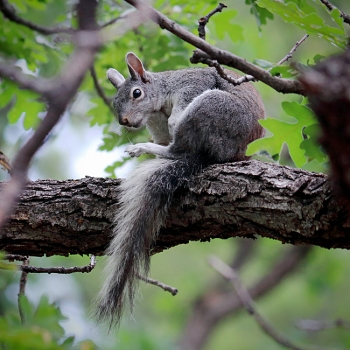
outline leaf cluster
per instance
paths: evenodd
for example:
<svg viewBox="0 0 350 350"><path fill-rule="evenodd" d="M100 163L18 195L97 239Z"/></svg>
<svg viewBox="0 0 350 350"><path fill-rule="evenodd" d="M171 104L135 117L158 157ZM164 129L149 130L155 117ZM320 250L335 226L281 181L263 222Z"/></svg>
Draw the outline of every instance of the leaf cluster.
<svg viewBox="0 0 350 350"><path fill-rule="evenodd" d="M39 350L54 350L58 349L73 350L92 350L96 348L93 342L89 340L84 341L79 343L75 343L74 335L67 337L60 323L67 319L62 314L59 308L53 304L49 303L48 298L43 296L36 307L28 300L26 296L22 295L19 298L19 305L21 312L21 318L16 314L9 312L0 317L0 345L2 349L30 350L34 349Z"/></svg>

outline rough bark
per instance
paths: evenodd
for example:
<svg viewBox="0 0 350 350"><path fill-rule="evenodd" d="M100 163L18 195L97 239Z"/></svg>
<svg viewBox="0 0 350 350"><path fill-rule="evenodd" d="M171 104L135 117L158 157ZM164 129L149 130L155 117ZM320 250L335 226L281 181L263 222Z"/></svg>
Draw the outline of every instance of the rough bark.
<svg viewBox="0 0 350 350"><path fill-rule="evenodd" d="M343 200L338 200L331 194L331 185L326 175L255 161L247 161L235 163L212 166L189 181L188 186L177 191L169 215L166 225L161 231L153 251L155 252L194 240L208 241L213 238L227 238L237 236L254 238L260 236L276 239L284 243L317 245L328 248L350 248L350 232L349 203ZM41 180L29 183L22 195L21 200L0 238L0 249L13 253L33 255L103 254L104 249L109 242L114 213L118 209L117 200L119 180L87 177L83 179L62 181L50 180Z"/></svg>

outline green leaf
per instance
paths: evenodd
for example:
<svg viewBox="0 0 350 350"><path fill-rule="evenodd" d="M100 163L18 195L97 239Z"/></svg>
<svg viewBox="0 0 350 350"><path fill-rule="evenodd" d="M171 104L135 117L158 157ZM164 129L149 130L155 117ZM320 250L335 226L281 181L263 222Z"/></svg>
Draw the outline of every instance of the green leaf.
<svg viewBox="0 0 350 350"><path fill-rule="evenodd" d="M35 128L40 120L38 114L44 110L44 104L38 101L38 95L32 91L26 90L21 90L17 89L15 97L15 101L14 105L8 114L8 119L10 123L16 123L22 114L25 114L23 125L25 129Z"/></svg>
<svg viewBox="0 0 350 350"><path fill-rule="evenodd" d="M113 178L117 178L116 171L116 169L120 167L125 164L125 162L131 159L132 158L127 156L122 158L124 159L121 161L117 161L110 165L105 168L105 172L108 174L110 174L109 177Z"/></svg>
<svg viewBox="0 0 350 350"><path fill-rule="evenodd" d="M114 116L109 108L102 99L103 98L97 97L95 97L90 100L96 106L94 106L86 113L91 117L90 121L90 125L92 126L97 124L98 125L104 125L109 123L113 120Z"/></svg>
<svg viewBox="0 0 350 350"><path fill-rule="evenodd" d="M277 66L273 68L272 68L270 72L272 76L279 76L285 78L290 78L295 77L298 73L295 69L289 66Z"/></svg>
<svg viewBox="0 0 350 350"><path fill-rule="evenodd" d="M234 24L234 19L238 13L236 10L230 10L224 9L222 13L217 14L211 18L209 23L214 23L215 27L215 31L216 35L219 40L223 40L227 34L233 42L238 42L243 41L243 29L240 25Z"/></svg>
<svg viewBox="0 0 350 350"><path fill-rule="evenodd" d="M315 159L314 159L309 162L308 162L301 168L304 170L312 172L328 174L329 172L329 166L327 162L324 162L320 163Z"/></svg>
<svg viewBox="0 0 350 350"><path fill-rule="evenodd" d="M262 68L267 69L274 67L274 63L270 62L266 60L260 59L256 59L252 62L256 65L257 65Z"/></svg>
<svg viewBox="0 0 350 350"><path fill-rule="evenodd" d="M267 129L274 135L256 140L249 145L247 151L247 155L251 155L261 150L265 150L273 157L279 156L282 150L283 144L287 144L291 158L297 167L301 167L308 161L304 150L300 148L300 145L303 141L303 130L305 127L315 123L315 118L311 110L307 107L296 102L283 102L282 105L284 111L290 116L294 117L296 122L292 123L270 118L260 121L260 124Z"/></svg>
<svg viewBox="0 0 350 350"><path fill-rule="evenodd" d="M318 141L320 133L320 128L319 124L313 124L303 129L303 134L307 136L308 138L303 141L300 145L301 149L305 150L305 155L311 159L312 160L316 159L320 164L321 164L325 162L329 160L328 159L327 155L324 151L320 145Z"/></svg>
<svg viewBox="0 0 350 350"><path fill-rule="evenodd" d="M347 36L343 26L339 27L336 21L337 27L326 25L323 19L319 15L314 12L309 12L309 8L300 8L296 3L291 1L287 3L277 0L257 0L257 4L262 7L267 9L271 12L280 16L285 22L294 24L302 29L307 33L311 35L316 35L341 48L345 49L347 45Z"/></svg>
<svg viewBox="0 0 350 350"><path fill-rule="evenodd" d="M271 21L274 17L273 14L266 9L258 6L256 0L245 0L245 4L246 4L251 7L250 11L254 16L256 20L258 27L259 31L261 31L261 26L267 24L267 19L271 19Z"/></svg>
<svg viewBox="0 0 350 350"><path fill-rule="evenodd" d="M332 18L337 25L343 30L345 30L344 28L344 24L342 16L341 18L341 13L339 9L335 8L330 12L327 9L327 13L329 13Z"/></svg>

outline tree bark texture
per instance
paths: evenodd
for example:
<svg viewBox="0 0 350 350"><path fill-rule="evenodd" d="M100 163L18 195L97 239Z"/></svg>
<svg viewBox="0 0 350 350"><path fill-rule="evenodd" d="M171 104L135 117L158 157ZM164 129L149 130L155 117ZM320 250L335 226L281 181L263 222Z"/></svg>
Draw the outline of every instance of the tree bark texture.
<svg viewBox="0 0 350 350"><path fill-rule="evenodd" d="M165 226L161 231L152 253L191 241L208 241L213 238L226 238L238 236L255 238L261 236L279 240L283 243L316 245L328 248L350 248L350 231L349 202L332 196L331 186L328 176L257 161L246 161L234 163L211 166L202 173L192 178L186 187L177 190ZM109 241L112 230L114 214L118 207L117 200L120 180L87 177L83 179L62 181L52 180L39 180L28 184L15 211L0 236L0 248L6 252L37 256L48 255L91 254L102 255Z"/></svg>

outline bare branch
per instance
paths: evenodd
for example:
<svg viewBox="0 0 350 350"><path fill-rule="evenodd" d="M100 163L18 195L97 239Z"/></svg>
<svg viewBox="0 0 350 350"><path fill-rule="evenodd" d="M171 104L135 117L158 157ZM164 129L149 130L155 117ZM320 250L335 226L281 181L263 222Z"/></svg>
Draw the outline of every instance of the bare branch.
<svg viewBox="0 0 350 350"><path fill-rule="evenodd" d="M0 10L6 18L12 21L36 31L41 34L46 35L56 34L61 33L74 34L74 29L72 28L63 27L59 26L55 27L47 27L35 24L18 16L16 13L15 8L8 3L7 0L0 0Z"/></svg>
<svg viewBox="0 0 350 350"><path fill-rule="evenodd" d="M203 51L203 52L196 50L191 58L191 63L199 63L203 58L215 60L220 64L223 64L238 69L246 74L251 75L273 88L277 91L283 93L294 93L303 95L304 93L302 85L297 80L285 79L277 77L273 77L270 73L248 62L244 59L224 50L219 49L209 44L202 39L189 32L168 18L145 3L141 0L127 0L125 1L137 8L141 12L146 11L149 13L151 20L158 24L163 29L165 29L187 42L199 49Z"/></svg>
<svg viewBox="0 0 350 350"><path fill-rule="evenodd" d="M194 310L187 323L182 337L180 341L181 349L185 349L198 350L202 349L214 328L221 321L227 317L235 314L242 308L242 304L238 296L225 288L216 288L210 290L203 296L195 302ZM283 280L292 274L311 250L311 247L292 247L285 252L275 261L270 269L249 288L249 293L252 298L260 298L268 293L281 284ZM215 299L211 298L215 294Z"/></svg>
<svg viewBox="0 0 350 350"><path fill-rule="evenodd" d="M239 85L246 82L253 81L258 81L253 76L249 75L244 76L240 78L235 78L232 76L226 73L224 69L216 60L212 60L207 58L203 58L199 61L211 67L215 67L218 73L221 77L229 82L235 86ZM305 34L301 40L296 42L294 46L287 55L276 64L275 67L280 65L282 64L291 58L292 58L292 55L297 49L309 36L308 34ZM266 71L268 72L273 68L270 68Z"/></svg>
<svg viewBox="0 0 350 350"><path fill-rule="evenodd" d="M239 78L236 79L226 73L224 69L216 60L212 60L207 58L203 58L200 62L208 65L208 66L216 68L217 71L220 76L224 79L230 83L235 86L240 85L243 83L251 81L256 81L256 80L253 76L249 75L243 76Z"/></svg>
<svg viewBox="0 0 350 350"><path fill-rule="evenodd" d="M45 273L50 274L54 273L59 274L69 274L78 272L81 273L88 273L92 271L95 267L96 265L96 259L94 255L93 254L90 258L90 263L87 265L79 267L68 267L70 268L60 267L46 268L31 266L25 265L21 265L20 268L22 270L22 274L35 273Z"/></svg>
<svg viewBox="0 0 350 350"><path fill-rule="evenodd" d="M232 283L237 294L243 305L246 309L250 315L252 315L261 329L275 341L279 344L287 348L295 350L302 350L303 348L296 345L289 340L283 335L274 328L271 323L264 318L258 311L248 291L241 281L236 271L224 263L217 257L211 257L209 260L210 265L215 269L228 280Z"/></svg>
<svg viewBox="0 0 350 350"><path fill-rule="evenodd" d="M341 328L346 330L350 330L350 322L342 319L338 319L331 321L319 320L305 319L301 319L297 321L296 326L300 329L314 332L319 331L321 331L325 329L337 328Z"/></svg>
<svg viewBox="0 0 350 350"><path fill-rule="evenodd" d="M116 111L115 110L111 105L111 98L107 97L104 91L100 85L98 81L98 80L94 66L92 66L90 70L91 75L93 80L94 86L97 93L102 99L108 108L109 108L113 115L116 115Z"/></svg>
<svg viewBox="0 0 350 350"><path fill-rule="evenodd" d="M296 42L296 43L286 56L279 61L276 65L277 66L279 66L285 62L292 58L293 54L298 48L309 36L308 34L305 34L302 39ZM267 70L269 71L273 68L271 68Z"/></svg>
<svg viewBox="0 0 350 350"><path fill-rule="evenodd" d="M329 11L331 11L335 9L337 9L337 7L327 0L320 0L320 2L326 6ZM342 11L340 11L340 17L343 18L343 21L348 24L350 24L350 16L346 14Z"/></svg>
<svg viewBox="0 0 350 350"><path fill-rule="evenodd" d="M205 32L205 27L211 17L215 14L219 12L222 12L223 9L228 7L225 4L221 3L219 3L219 5L207 15L203 17L201 17L198 21L199 24L198 29L199 37L204 40L206 35Z"/></svg>
<svg viewBox="0 0 350 350"><path fill-rule="evenodd" d="M25 315L22 304L22 298L25 294L25 289L27 281L27 273L24 271L22 271L19 284L18 302L18 306L21 322L21 324L24 324L26 320L25 319ZM24 268L29 265L29 257L26 257L23 261L21 267Z"/></svg>
<svg viewBox="0 0 350 350"><path fill-rule="evenodd" d="M19 85L25 89L28 89L36 92L44 96L50 91L51 85L49 81L45 79L41 78L36 78L30 75L22 73L20 68L2 63L0 63L0 77L9 79L15 81Z"/></svg>
<svg viewBox="0 0 350 350"><path fill-rule="evenodd" d="M93 29L96 25L92 18L96 10L97 4L97 0L81 0L77 6L79 22L81 31L76 34L76 43L77 49L68 62L62 72L61 77L55 79L55 83L46 93L49 103L49 107L46 115L43 120L27 143L21 148L14 160L11 179L2 190L0 199L0 228L2 228L17 200L27 180L26 174L30 162L35 153L41 146L47 135L57 123L70 100L74 96L84 77L86 72L92 65L94 56L101 44L99 33ZM20 79L24 78L21 75Z"/></svg>
<svg viewBox="0 0 350 350"><path fill-rule="evenodd" d="M155 280L151 278L138 275L138 278L143 281L149 284L151 284L157 286L161 288L165 291L170 292L173 296L177 295L178 291L178 289L165 284L157 280Z"/></svg>

